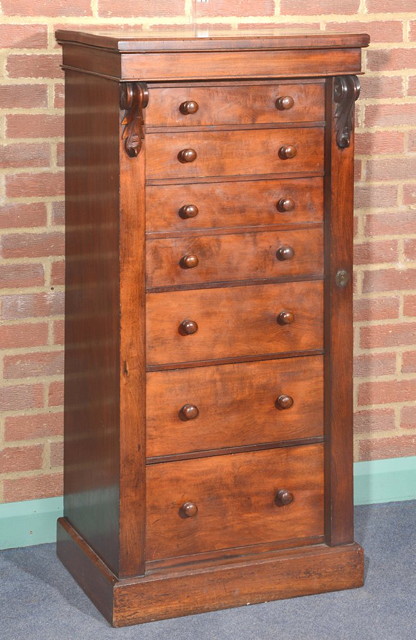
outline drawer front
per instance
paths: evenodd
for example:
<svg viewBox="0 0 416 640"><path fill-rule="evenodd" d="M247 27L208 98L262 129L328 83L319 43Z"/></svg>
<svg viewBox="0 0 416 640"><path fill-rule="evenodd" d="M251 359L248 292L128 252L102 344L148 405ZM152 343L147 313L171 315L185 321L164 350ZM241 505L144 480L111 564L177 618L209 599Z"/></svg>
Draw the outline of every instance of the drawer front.
<svg viewBox="0 0 416 640"><path fill-rule="evenodd" d="M320 172L323 168L323 144L324 140L322 128L289 128L285 129L270 129L235 131L191 132L152 134L147 135L146 170L148 179L204 177L232 175L275 174L286 174L294 172ZM189 161L195 153L196 159L186 162L179 159L184 151L195 152L188 157ZM288 148L295 157L282 157L289 154Z"/></svg>
<svg viewBox="0 0 416 640"><path fill-rule="evenodd" d="M309 222L321 222L323 218L323 180L319 178L303 178L299 179L228 182L154 186L149 186L146 191L146 231L165 232L240 226L271 225L288 225Z"/></svg>
<svg viewBox="0 0 416 640"><path fill-rule="evenodd" d="M207 551L287 540L294 540L323 534L323 445L308 445L300 447L294 447L151 465L147 469L147 560L202 553ZM279 505L280 490L288 491L293 498L291 504Z"/></svg>
<svg viewBox="0 0 416 640"><path fill-rule="evenodd" d="M147 294L147 316L146 331L148 364L176 363L281 353L317 349L321 349L323 345L323 281L309 281L249 286L155 293ZM185 333L196 328L196 333Z"/></svg>
<svg viewBox="0 0 416 640"><path fill-rule="evenodd" d="M146 112L146 126L182 126L240 124L277 123L320 121L324 120L324 85L320 83L307 84L289 83L273 83L264 85L216 86L193 86L157 88L150 87L151 97Z"/></svg>
<svg viewBox="0 0 416 640"><path fill-rule="evenodd" d="M270 361L242 363L147 373L147 456L152 457L206 450L321 436L323 432L323 359L321 355Z"/></svg>
<svg viewBox="0 0 416 640"><path fill-rule="evenodd" d="M323 275L323 232L321 228L307 230L262 232L220 235L180 237L148 240L146 249L147 287L179 286L186 284L267 278L289 277L303 275Z"/></svg>

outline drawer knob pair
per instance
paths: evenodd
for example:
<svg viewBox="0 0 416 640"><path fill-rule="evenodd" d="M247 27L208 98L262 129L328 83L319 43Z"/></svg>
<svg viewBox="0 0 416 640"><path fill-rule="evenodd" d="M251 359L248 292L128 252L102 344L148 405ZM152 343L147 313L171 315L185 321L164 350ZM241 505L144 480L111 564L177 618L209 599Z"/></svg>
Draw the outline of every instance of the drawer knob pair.
<svg viewBox="0 0 416 640"><path fill-rule="evenodd" d="M284 145L280 147L278 154L281 159L285 160L294 158L297 154L297 150L295 146L293 145Z"/></svg>
<svg viewBox="0 0 416 640"><path fill-rule="evenodd" d="M289 198L282 198L277 202L276 206L277 210L282 213L289 212L293 211L295 208L295 202L293 199Z"/></svg>
<svg viewBox="0 0 416 640"><path fill-rule="evenodd" d="M199 415L199 410L197 406L190 404L186 404L180 409L179 414L179 416L181 420L186 421L192 420L197 418Z"/></svg>
<svg viewBox="0 0 416 640"><path fill-rule="evenodd" d="M178 154L178 160L182 163L191 163L195 161L197 157L197 152L193 149L182 149Z"/></svg>
<svg viewBox="0 0 416 640"><path fill-rule="evenodd" d="M275 504L278 506L284 506L288 505L293 502L294 497L292 493L285 489L279 489L275 496ZM188 518L195 517L198 512L198 508L196 504L190 501L187 501L180 507L179 511L179 515L183 518Z"/></svg>
<svg viewBox="0 0 416 640"><path fill-rule="evenodd" d="M291 109L294 105L294 100L292 96L282 96L277 99L275 104L277 109L280 110L287 110Z"/></svg>
<svg viewBox="0 0 416 640"><path fill-rule="evenodd" d="M186 101L181 104L179 108L180 112L184 115L194 114L199 110L199 106L197 102L195 101L189 100L191 101Z"/></svg>

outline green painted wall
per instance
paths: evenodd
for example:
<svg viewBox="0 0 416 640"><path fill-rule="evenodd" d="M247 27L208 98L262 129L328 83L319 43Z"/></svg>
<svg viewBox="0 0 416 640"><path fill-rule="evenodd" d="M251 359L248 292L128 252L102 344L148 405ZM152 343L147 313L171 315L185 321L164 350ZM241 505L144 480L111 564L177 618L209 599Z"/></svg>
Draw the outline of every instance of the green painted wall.
<svg viewBox="0 0 416 640"><path fill-rule="evenodd" d="M354 463L354 500L356 505L372 504L416 499L416 456ZM4 504L0 505L0 549L14 548L52 542L56 541L56 521L63 513L63 497L45 499Z"/></svg>

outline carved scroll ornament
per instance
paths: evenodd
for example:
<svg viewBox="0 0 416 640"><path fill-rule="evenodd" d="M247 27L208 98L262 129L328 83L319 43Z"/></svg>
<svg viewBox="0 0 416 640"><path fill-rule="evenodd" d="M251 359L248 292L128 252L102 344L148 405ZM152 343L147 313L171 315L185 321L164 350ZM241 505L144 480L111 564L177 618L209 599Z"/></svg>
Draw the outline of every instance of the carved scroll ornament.
<svg viewBox="0 0 416 640"><path fill-rule="evenodd" d="M139 155L144 137L144 122L143 109L147 106L149 98L148 87L143 83L135 82L121 83L120 108L125 110L121 123L123 127L122 138L124 141L126 153L131 157L136 157Z"/></svg>
<svg viewBox="0 0 416 640"><path fill-rule="evenodd" d="M353 128L354 104L358 98L360 93L360 86L359 79L353 75L341 76L335 78L334 93L334 100L336 104L335 115L336 140L339 147L344 149L350 145L351 132Z"/></svg>

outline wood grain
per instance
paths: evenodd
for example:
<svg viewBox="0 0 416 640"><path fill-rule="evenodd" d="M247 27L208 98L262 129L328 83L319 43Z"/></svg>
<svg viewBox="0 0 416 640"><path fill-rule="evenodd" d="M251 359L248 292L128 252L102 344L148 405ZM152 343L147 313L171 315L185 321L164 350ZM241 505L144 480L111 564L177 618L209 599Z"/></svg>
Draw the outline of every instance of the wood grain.
<svg viewBox="0 0 416 640"><path fill-rule="evenodd" d="M274 173L307 172L319 171L323 164L323 128L298 128L289 130L281 129L246 130L243 135L238 131L226 131L205 133L184 131L179 134L147 134L147 162L146 167L147 177L152 179L230 175L248 175ZM187 148L197 151L197 158L194 162L183 163L178 160L178 153ZM279 156L279 149L285 145L293 145L297 151L296 158L283 160Z"/></svg>
<svg viewBox="0 0 416 640"><path fill-rule="evenodd" d="M323 530L323 445L278 449L148 466L147 525L147 560L206 552L211 549L224 549L256 543L260 543L321 534ZM285 507L275 505L276 492L282 488L290 490L295 496L293 502ZM185 501L197 504L198 512L194 517L180 518L179 510Z"/></svg>
<svg viewBox="0 0 416 640"><path fill-rule="evenodd" d="M224 365L215 367L193 368L171 371L152 372L147 374L147 456L160 456L179 453L278 441L323 435L323 362L321 356L294 359ZM186 422L180 419L179 410L189 402L199 409L198 417ZM290 394L294 401L291 409L283 410L276 408L276 400L283 393Z"/></svg>
<svg viewBox="0 0 416 640"><path fill-rule="evenodd" d="M147 287L172 286L210 282L220 282L236 280L275 278L294 276L321 276L323 272L323 232L320 228L307 230L262 232L208 236L197 236L148 240L146 245ZM282 260L277 257L279 250L285 247L293 248L294 254L292 259ZM195 261L185 260L186 256L193 256ZM185 267L189 262L190 268Z"/></svg>

